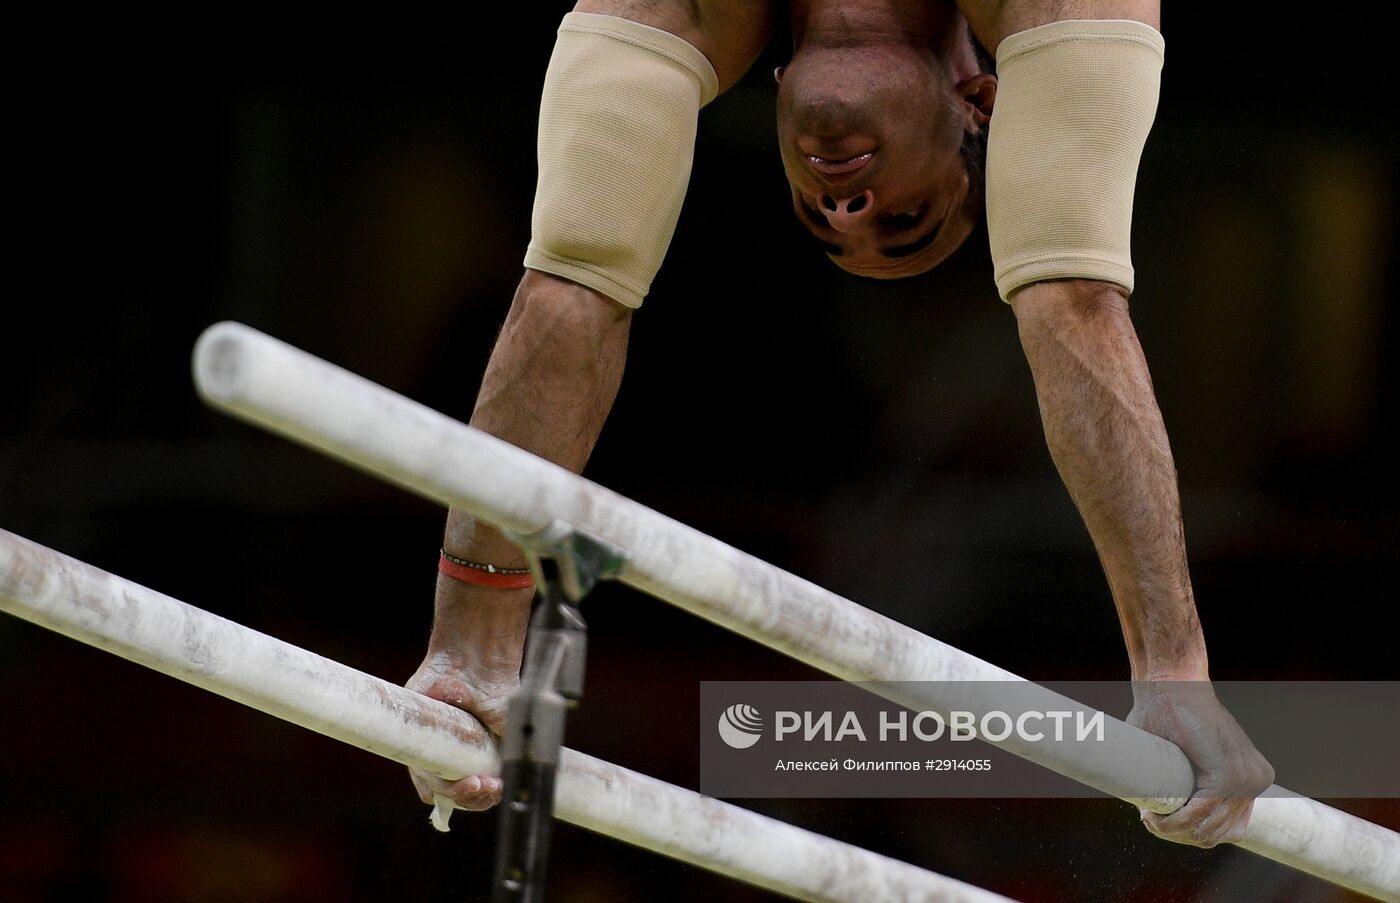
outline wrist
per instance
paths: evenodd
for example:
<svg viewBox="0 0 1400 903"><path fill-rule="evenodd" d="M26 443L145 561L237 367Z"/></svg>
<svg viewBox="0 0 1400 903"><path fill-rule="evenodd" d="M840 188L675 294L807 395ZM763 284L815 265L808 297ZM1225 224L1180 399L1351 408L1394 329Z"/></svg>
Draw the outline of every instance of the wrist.
<svg viewBox="0 0 1400 903"><path fill-rule="evenodd" d="M489 525L477 523L463 512L454 509L449 516L443 538L442 551L455 558L490 564L502 568L521 568L527 565L526 557L515 544Z"/></svg>
<svg viewBox="0 0 1400 903"><path fill-rule="evenodd" d="M1120 604L1120 617L1124 612L1124 635L1130 659L1132 679L1138 681L1209 681L1208 655L1203 630L1197 615L1194 597L1188 585L1184 593L1165 596L1127 595L1127 602Z"/></svg>
<svg viewBox="0 0 1400 903"><path fill-rule="evenodd" d="M504 567L478 562L453 555L444 548L440 553L438 568L440 574L463 583L498 590L513 590L534 589L533 575L529 567Z"/></svg>
<svg viewBox="0 0 1400 903"><path fill-rule="evenodd" d="M505 590L464 583L439 573L432 631L427 652L450 663L455 669L480 676L516 675L519 671L533 596L532 589Z"/></svg>
<svg viewBox="0 0 1400 903"><path fill-rule="evenodd" d="M435 637L429 644L426 657L435 672L454 677L472 685L515 680L520 676L523 643L518 647L482 648L453 641L444 641Z"/></svg>
<svg viewBox="0 0 1400 903"><path fill-rule="evenodd" d="M1132 680L1138 681L1210 681L1208 661L1204 650L1184 655L1179 653L1168 656L1146 656L1142 660L1132 662Z"/></svg>

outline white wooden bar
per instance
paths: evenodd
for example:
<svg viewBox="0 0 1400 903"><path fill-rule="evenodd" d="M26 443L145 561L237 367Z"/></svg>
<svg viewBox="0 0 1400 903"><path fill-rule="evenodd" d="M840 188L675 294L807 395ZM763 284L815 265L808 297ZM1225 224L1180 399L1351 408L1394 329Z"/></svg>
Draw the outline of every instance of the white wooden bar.
<svg viewBox="0 0 1400 903"><path fill-rule="evenodd" d="M125 580L0 529L0 610L275 716L393 760L452 779L500 770L494 748L478 721L462 711ZM799 900L845 903L924 901L931 903L1006 903L1005 897L655 779L572 750L565 750L557 783L555 815L562 820ZM412 791L404 780L406 800Z"/></svg>
<svg viewBox="0 0 1400 903"><path fill-rule="evenodd" d="M1021 680L1016 675L869 610L539 458L242 324L225 322L209 328L197 342L193 364L197 388L209 404L445 505L464 508L493 524L520 533L534 532L556 518L628 551L622 581L845 680L922 683L923 692L891 694L899 703L939 711L969 704L950 682ZM1400 834L1298 796L1258 802L1242 847L1326 879L1383 899L1400 899ZM1190 762L1174 744L1109 717L1106 743L1004 747L1099 790L1161 812L1173 811L1194 789Z"/></svg>

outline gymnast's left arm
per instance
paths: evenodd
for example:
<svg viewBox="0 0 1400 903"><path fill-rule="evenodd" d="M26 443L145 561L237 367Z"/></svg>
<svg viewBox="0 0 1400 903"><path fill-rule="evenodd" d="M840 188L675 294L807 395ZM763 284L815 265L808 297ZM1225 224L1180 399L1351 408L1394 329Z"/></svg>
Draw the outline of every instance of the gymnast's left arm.
<svg viewBox="0 0 1400 903"><path fill-rule="evenodd" d="M1129 314L1126 292L1121 287L1087 279L1036 283L1011 296L1021 339L1033 376L1050 453L1087 526L1107 576L1129 653L1136 702L1128 721L1180 745L1196 771L1196 790L1185 806L1166 817L1145 811L1142 819L1150 831L1166 839L1205 847L1243 839L1255 797L1273 782L1273 769L1210 689L1206 647L1190 581L1174 463L1147 366Z"/></svg>
<svg viewBox="0 0 1400 903"><path fill-rule="evenodd" d="M1165 839L1206 847L1243 838L1255 797L1272 783L1274 771L1210 690L1206 648L1190 582L1173 458L1145 359L1129 315L1128 299L1134 285L1129 236L1137 168L1156 110L1165 43L1157 29L1157 3L1116 0L1087 4L1091 21L1064 16L1070 4L1024 0L997 5L1012 33L994 35L999 83L989 136L987 167L987 217L996 281L1002 298L1011 304L1033 376L1049 450L1091 535L1108 579L1131 660L1135 702L1129 721L1181 746L1195 770L1196 786L1189 802L1168 816L1143 811L1146 827Z"/></svg>

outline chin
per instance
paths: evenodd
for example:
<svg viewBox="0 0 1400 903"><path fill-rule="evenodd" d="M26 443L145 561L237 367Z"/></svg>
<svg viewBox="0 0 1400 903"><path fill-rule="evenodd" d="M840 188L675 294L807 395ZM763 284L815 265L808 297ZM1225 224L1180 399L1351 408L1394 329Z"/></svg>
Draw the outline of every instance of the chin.
<svg viewBox="0 0 1400 903"><path fill-rule="evenodd" d="M875 265L865 268L848 264L835 257L828 257L832 262L846 272L859 277L885 281L889 281L915 277L931 271L941 262L940 260L914 261L906 264L901 261L892 262L888 265Z"/></svg>

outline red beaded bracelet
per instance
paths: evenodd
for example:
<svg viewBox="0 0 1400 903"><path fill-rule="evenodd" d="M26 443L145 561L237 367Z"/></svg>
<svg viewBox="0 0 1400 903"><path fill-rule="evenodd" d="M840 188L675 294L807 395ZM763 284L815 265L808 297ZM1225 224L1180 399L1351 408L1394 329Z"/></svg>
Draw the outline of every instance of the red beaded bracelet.
<svg viewBox="0 0 1400 903"><path fill-rule="evenodd" d="M499 589L527 589L533 587L533 578L529 568L499 568L492 565L473 562L452 556L444 548L440 554L438 569L440 573L459 581Z"/></svg>

